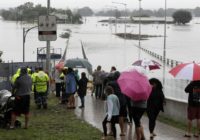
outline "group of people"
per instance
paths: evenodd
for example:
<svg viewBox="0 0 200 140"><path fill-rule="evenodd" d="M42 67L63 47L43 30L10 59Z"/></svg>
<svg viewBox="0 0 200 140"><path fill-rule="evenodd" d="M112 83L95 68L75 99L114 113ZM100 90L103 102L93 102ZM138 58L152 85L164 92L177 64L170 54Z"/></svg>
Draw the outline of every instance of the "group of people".
<svg viewBox="0 0 200 140"><path fill-rule="evenodd" d="M97 99L101 97L102 97L104 93L106 97L106 116L103 121L102 123L104 135L103 134L102 140L107 139L107 135L111 135L116 139L117 136L115 124L119 122L120 129L121 131L120 136L125 136L125 130L124 126L126 118L128 117L129 123L132 123L132 119L134 121L137 140L144 140L145 138L143 128L141 123L141 119L144 113L146 112L149 119L149 126L150 138L152 138L156 136L154 132L157 117L160 111L164 111L163 106L165 103L165 97L162 89L163 89L161 82L157 79L156 78L152 78L148 81L152 86L152 90L150 96L148 100L138 101L134 101L130 99L130 98L123 94L117 82L117 80L120 76L120 72L118 72L114 66L111 69L110 73L105 76L102 76L104 72L101 70L101 66L98 66L96 71L93 73L94 79L95 91L95 95ZM107 134L107 124L110 124L111 129L109 134Z"/></svg>
<svg viewBox="0 0 200 140"><path fill-rule="evenodd" d="M24 114L25 116L25 124L24 128L27 129L28 127L29 118L30 104L30 98L31 92L34 92L34 99L38 109L39 109L42 107L45 109L47 109L47 99L49 78L48 74L43 71L41 67L35 69L34 73L30 68L26 67L22 67L17 70L17 71L12 77L11 81L12 89L12 93L15 98L14 103L14 107L11 116L11 120L10 129L12 129L15 127L16 117L22 115L20 114Z"/></svg>
<svg viewBox="0 0 200 140"><path fill-rule="evenodd" d="M106 116L102 123L104 135L101 139L106 139L107 135L112 135L115 139L117 136L116 128L115 126L118 122L121 130L120 136L125 136L125 131L124 124L127 117L130 123L134 122L137 140L145 140L143 129L141 122L141 119L144 113L146 112L149 119L149 125L150 139L156 136L154 131L157 117L160 111L164 111L163 105L165 104L165 97L163 92L163 88L161 82L157 78L153 78L149 79L149 82L152 86L152 90L150 95L147 100L139 101L134 101L129 98L122 93L117 81L121 73L117 71L115 67L111 67L111 72L104 74L106 73L101 70L101 66L98 66L96 71L94 71L93 76L94 91L96 99L100 98L105 97L106 101ZM15 126L16 117L21 114L25 114L25 124L24 128L28 128L29 117L30 103L30 96L31 92L34 92L35 103L38 109L42 108L47 109L47 97L49 89L49 77L47 73L42 70L42 68L35 68L34 72L26 67L20 67L17 71L13 76L11 80L12 86L12 92L15 99L15 105L12 112L11 116L11 120L10 129L13 129ZM67 103L67 108L71 109L75 109L75 101L74 94L77 92L80 98L81 104L79 108L85 108L85 97L87 90L88 79L85 72L81 72L81 78L79 78L77 71L70 68L65 68L63 69L57 69L54 76L55 80L56 88L56 97L61 98L61 103ZM197 121L197 128L200 129L200 113L199 109L200 105L200 81L192 81L185 89L185 93L189 93L188 100L188 128L185 137L191 137L192 122L195 118ZM110 132L111 133L107 134L107 126L108 122L110 125ZM196 131L194 135L196 138L198 135L198 131Z"/></svg>
<svg viewBox="0 0 200 140"><path fill-rule="evenodd" d="M88 79L86 76L86 73L84 72L81 73L81 78L79 77L78 72L77 70L73 70L73 69L69 67L70 68L58 69L56 70L55 75L56 93L56 97L61 98L61 103L63 104L67 103L67 108L70 109L75 109L75 98L74 96L77 92L79 96L81 101L81 106L80 104L79 108L84 108L85 106L85 101L84 97L85 97L87 91L87 87Z"/></svg>
<svg viewBox="0 0 200 140"><path fill-rule="evenodd" d="M16 118L22 114L26 115L25 116L25 124L24 128L28 128L29 115L30 107L30 96L33 91L34 95L34 99L36 106L37 110L42 108L47 109L48 105L47 99L48 93L50 90L50 79L48 75L45 71L43 71L42 67L36 67L34 71L27 67L20 67L12 77L11 81L12 89L12 93L15 98L14 103L14 107L11 116L11 120L10 129L13 129L15 126ZM75 71L71 68L65 68L63 69L57 69L54 76L55 80L56 88L56 97L61 97L61 103L65 104L66 102L67 104L67 108L72 109L76 108L75 107L75 101L74 94L77 92L81 100L81 106L78 107L80 108L84 108L85 104L84 103L84 96L86 95L87 87L88 80L85 72L81 72L81 77L80 79L76 70Z"/></svg>

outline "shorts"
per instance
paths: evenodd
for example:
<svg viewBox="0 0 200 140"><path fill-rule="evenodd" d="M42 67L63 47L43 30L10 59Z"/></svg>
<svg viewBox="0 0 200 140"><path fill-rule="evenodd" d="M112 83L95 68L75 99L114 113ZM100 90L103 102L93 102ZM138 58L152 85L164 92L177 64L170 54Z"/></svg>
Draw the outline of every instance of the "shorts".
<svg viewBox="0 0 200 140"><path fill-rule="evenodd" d="M22 114L26 114L25 115L29 114L30 106L30 95L26 95L22 96L16 96L15 99L14 104L13 113L18 116Z"/></svg>
<svg viewBox="0 0 200 140"><path fill-rule="evenodd" d="M120 109L119 116L122 117L127 117L127 111L126 106L121 106Z"/></svg>
<svg viewBox="0 0 200 140"><path fill-rule="evenodd" d="M200 119L200 107L195 107L189 106L187 110L187 114L188 120Z"/></svg>
<svg viewBox="0 0 200 140"><path fill-rule="evenodd" d="M137 128L141 126L141 122L140 121L143 115L146 110L145 108L132 107L132 115L135 125L136 129Z"/></svg>

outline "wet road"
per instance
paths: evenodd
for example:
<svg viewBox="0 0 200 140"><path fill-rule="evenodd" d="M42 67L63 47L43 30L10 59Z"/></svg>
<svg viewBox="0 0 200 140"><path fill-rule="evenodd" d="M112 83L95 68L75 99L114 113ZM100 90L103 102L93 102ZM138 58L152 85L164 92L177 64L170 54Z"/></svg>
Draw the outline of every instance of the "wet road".
<svg viewBox="0 0 200 140"><path fill-rule="evenodd" d="M75 111L75 114L79 117L91 124L95 127L99 129L103 132L102 126L102 122L105 116L104 103L104 101L100 100L96 100L94 96L91 96L90 94L86 96L85 102L85 107L84 109L80 109L77 107ZM196 138L192 137L193 138L187 138L183 137L184 133L184 131L180 130L170 126L157 121L155 132L157 135L158 136L154 137L154 140L200 140L200 138ZM117 140L133 140L135 139L134 132L134 123L131 127L128 123L126 126L126 136L122 136L122 137L119 136L120 132L120 131L118 123L116 126L117 130ZM142 119L142 123L144 128L144 132L145 134L146 140L149 140L148 121L146 117L143 117ZM80 100L77 96L77 101L78 107L80 104Z"/></svg>

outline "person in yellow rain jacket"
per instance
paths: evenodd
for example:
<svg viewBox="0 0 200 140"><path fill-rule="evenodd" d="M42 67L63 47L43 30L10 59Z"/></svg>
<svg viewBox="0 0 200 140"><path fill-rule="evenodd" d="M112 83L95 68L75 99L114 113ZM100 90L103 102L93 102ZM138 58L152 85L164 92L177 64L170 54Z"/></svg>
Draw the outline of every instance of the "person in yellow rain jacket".
<svg viewBox="0 0 200 140"><path fill-rule="evenodd" d="M43 106L44 109L47 109L47 94L48 90L49 78L47 74L41 69L43 68L39 68L39 69L38 73L34 76L33 80L34 86L35 84L36 99L35 101L38 109L39 109Z"/></svg>
<svg viewBox="0 0 200 140"><path fill-rule="evenodd" d="M36 97L37 95L35 87L35 83L33 82L35 78L38 73L39 69L40 68L36 67L35 70L31 76L32 82L32 90L34 93L34 99L36 103Z"/></svg>

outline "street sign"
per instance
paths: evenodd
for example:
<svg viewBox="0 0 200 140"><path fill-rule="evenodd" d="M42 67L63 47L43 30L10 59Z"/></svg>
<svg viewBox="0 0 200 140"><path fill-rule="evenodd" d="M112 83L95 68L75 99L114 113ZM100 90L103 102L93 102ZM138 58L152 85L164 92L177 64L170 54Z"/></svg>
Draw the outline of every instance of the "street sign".
<svg viewBox="0 0 200 140"><path fill-rule="evenodd" d="M47 16L39 16L38 25L38 37L40 41L55 41L57 38L57 32L56 17L51 15Z"/></svg>

